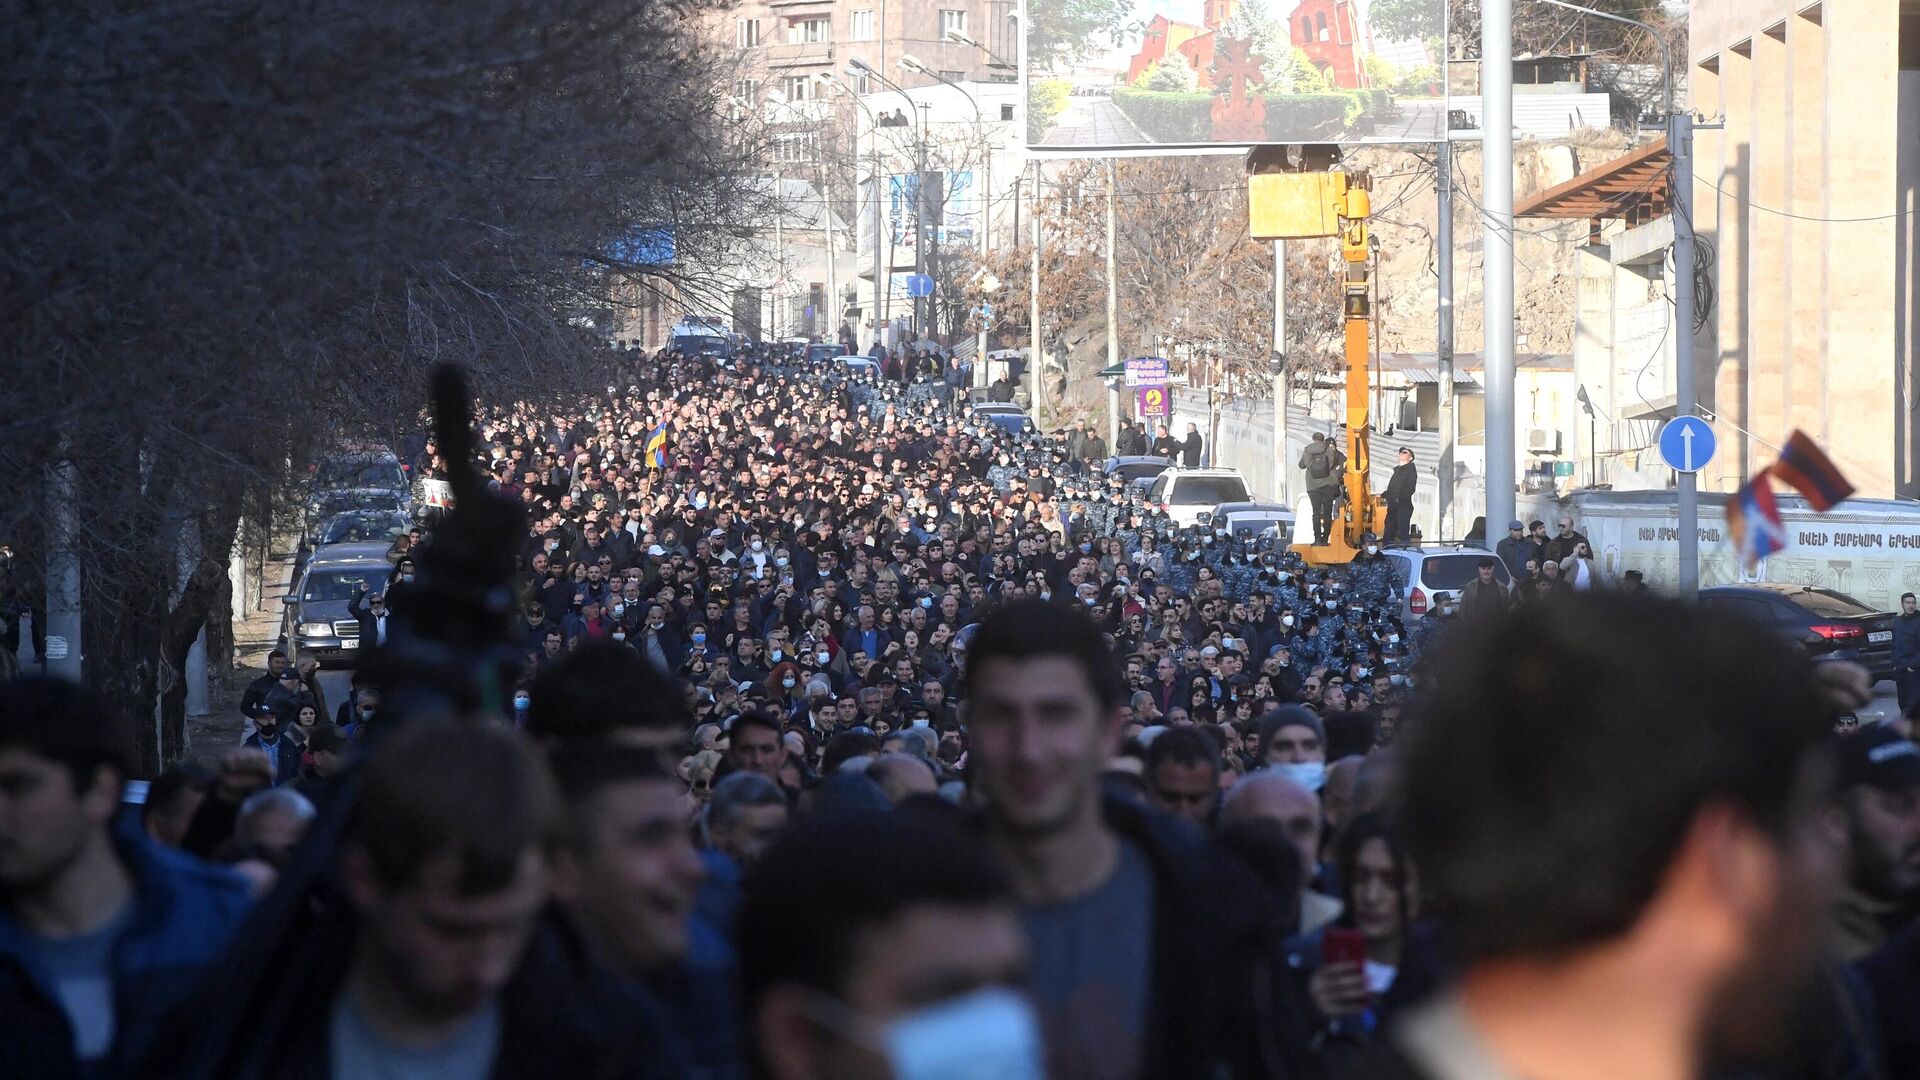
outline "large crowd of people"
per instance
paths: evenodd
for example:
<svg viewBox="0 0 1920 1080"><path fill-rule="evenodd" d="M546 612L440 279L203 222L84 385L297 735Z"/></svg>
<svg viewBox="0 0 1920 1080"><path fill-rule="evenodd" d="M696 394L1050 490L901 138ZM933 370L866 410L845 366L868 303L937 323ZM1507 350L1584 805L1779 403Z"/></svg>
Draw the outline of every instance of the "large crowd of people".
<svg viewBox="0 0 1920 1080"><path fill-rule="evenodd" d="M508 633L524 674L485 718L408 718L369 673L332 709L310 664L277 655L245 697L245 743L165 770L129 815L126 721L81 687L23 678L0 691L0 1045L28 1076L1021 1078L1354 1077L1920 1077L1920 758L1905 720L1860 726L1865 672L1806 662L1765 630L1599 583L1571 518L1553 538L1515 523L1472 584L1414 620L1376 541L1348 567L1309 566L1278 540L1175 525L1100 465L1104 442L1076 432L1014 435L973 412L959 364L915 363L877 380L761 352L727 357L626 353L630 379L601 401L483 407L476 466L526 517ZM403 597L433 526L396 544L392 581L354 604L363 623ZM446 475L436 445L412 452L419 476Z"/></svg>

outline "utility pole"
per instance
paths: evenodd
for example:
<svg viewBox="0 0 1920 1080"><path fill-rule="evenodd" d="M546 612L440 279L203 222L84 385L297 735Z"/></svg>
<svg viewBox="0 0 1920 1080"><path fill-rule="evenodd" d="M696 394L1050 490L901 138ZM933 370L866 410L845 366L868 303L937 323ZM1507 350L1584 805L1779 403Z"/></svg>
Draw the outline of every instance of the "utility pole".
<svg viewBox="0 0 1920 1080"><path fill-rule="evenodd" d="M1107 186L1106 211L1106 263L1107 285L1106 308L1108 369L1120 364L1117 289L1116 169L1114 159L1110 157L1105 161ZM1113 397L1114 422L1117 426L1118 396L1117 392ZM1117 442L1117 427L1112 441Z"/></svg>
<svg viewBox="0 0 1920 1080"><path fill-rule="evenodd" d="M1038 426L1042 415L1042 388L1041 369L1042 343L1040 301L1040 248L1042 235L1040 212L1041 166L1038 159L1034 159L1032 165L1034 171L1029 218L1031 233L1030 256L1030 327L1028 368L1030 403L1034 423Z"/></svg>
<svg viewBox="0 0 1920 1080"><path fill-rule="evenodd" d="M1273 454L1273 473L1272 488L1276 501L1284 504L1289 501L1287 429L1287 402L1290 383L1289 362L1286 351L1286 324L1285 297L1287 278L1285 241L1277 239L1273 241L1274 269L1273 350L1277 358L1274 381Z"/></svg>
<svg viewBox="0 0 1920 1080"><path fill-rule="evenodd" d="M1673 170L1670 200L1674 234L1675 360L1676 416L1698 415L1693 333L1694 303L1694 230L1692 221L1693 155L1693 120L1690 112L1670 110L1667 120L1669 149ZM1697 596L1699 545L1697 513L1697 473L1678 472L1678 551L1677 594L1689 603Z"/></svg>
<svg viewBox="0 0 1920 1080"><path fill-rule="evenodd" d="M1512 0L1483 0L1480 78L1484 140L1482 218L1483 243L1485 423L1484 430L1486 496L1484 512L1489 534L1514 516L1516 497L1514 323L1513 162L1512 129Z"/></svg>
<svg viewBox="0 0 1920 1080"><path fill-rule="evenodd" d="M1436 537L1451 538L1464 535L1465 530L1455 528L1451 520L1455 478L1454 458L1456 433L1454 367L1453 181L1451 142L1443 142L1439 148L1437 179L1438 222L1437 226L1438 294L1437 339L1439 451L1436 462ZM1489 534L1496 524L1489 517Z"/></svg>
<svg viewBox="0 0 1920 1080"><path fill-rule="evenodd" d="M920 115L919 137L917 146L915 210L916 214L916 242L915 246L916 274L922 276L927 274L928 267L927 256L930 239L927 228L927 207L928 195L926 118L923 111ZM926 335L926 296L915 296L913 305L914 321L913 335L915 344Z"/></svg>

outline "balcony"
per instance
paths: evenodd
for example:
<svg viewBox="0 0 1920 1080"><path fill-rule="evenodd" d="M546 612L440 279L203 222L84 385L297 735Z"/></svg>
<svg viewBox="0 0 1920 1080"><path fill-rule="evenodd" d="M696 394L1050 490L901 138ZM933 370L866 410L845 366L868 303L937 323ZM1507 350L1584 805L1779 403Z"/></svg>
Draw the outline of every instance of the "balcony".
<svg viewBox="0 0 1920 1080"><path fill-rule="evenodd" d="M833 41L795 44L782 43L765 46L766 61L770 67L783 68L823 65L833 63L835 55Z"/></svg>

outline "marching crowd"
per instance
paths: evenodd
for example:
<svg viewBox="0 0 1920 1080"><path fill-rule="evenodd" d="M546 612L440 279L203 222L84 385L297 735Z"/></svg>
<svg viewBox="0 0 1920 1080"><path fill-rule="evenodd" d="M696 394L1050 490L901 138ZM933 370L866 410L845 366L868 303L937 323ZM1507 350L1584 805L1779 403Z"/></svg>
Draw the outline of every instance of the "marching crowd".
<svg viewBox="0 0 1920 1080"><path fill-rule="evenodd" d="M510 633L525 668L495 723L395 722L370 675L331 709L309 667L277 654L248 696L245 745L157 776L133 819L119 805L130 767L125 729L87 690L34 678L0 687L0 1044L25 1076L604 1077L1528 1077L1920 1077L1920 760L1906 724L1850 725L1865 673L1808 664L1762 630L1602 585L1572 519L1512 529L1464 591L1408 626L1390 563L1371 539L1350 567L1312 568L1271 540L1175 526L1100 468L1098 438L1012 435L972 411L963 384L932 363L874 382L764 354L725 361L670 352L631 357L630 389L588 405L503 405L480 414L481 469L527 517ZM431 527L397 545L391 590L399 602ZM385 611L387 594L370 589L355 613ZM445 470L427 442L415 470Z"/></svg>

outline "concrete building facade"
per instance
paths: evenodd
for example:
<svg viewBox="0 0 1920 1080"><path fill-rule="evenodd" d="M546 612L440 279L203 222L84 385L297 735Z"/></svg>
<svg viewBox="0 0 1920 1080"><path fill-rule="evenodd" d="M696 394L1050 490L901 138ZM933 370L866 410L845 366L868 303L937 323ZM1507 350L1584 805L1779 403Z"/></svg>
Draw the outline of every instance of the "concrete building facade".
<svg viewBox="0 0 1920 1080"><path fill-rule="evenodd" d="M1691 6L1689 76L1693 108L1707 126L1696 134L1694 200L1702 279L1712 284L1712 304L1696 339L1701 404L1714 411L1721 448L1702 486L1730 492L1755 470L1766 467L1795 428L1819 441L1864 497L1920 497L1920 402L1917 398L1915 239L1920 220L1920 0L1695 0Z"/></svg>

